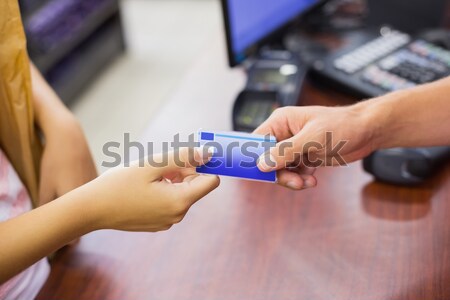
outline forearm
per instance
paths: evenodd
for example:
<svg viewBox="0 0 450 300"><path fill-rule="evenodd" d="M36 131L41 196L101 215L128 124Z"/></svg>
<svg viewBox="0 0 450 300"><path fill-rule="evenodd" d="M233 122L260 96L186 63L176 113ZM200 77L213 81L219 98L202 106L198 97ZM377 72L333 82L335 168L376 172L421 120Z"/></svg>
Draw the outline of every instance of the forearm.
<svg viewBox="0 0 450 300"><path fill-rule="evenodd" d="M0 253L0 283L4 282L41 259L65 245L69 242L95 229L95 221L94 210L90 209L88 196L84 189L78 189L54 201L20 216L2 223L0 223L0 238L1 242Z"/></svg>
<svg viewBox="0 0 450 300"><path fill-rule="evenodd" d="M374 100L359 104L367 115L369 119L370 127L373 133L375 150L396 147L418 147L446 145L450 145L450 103L449 99L450 89L450 77L442 80L413 89L392 93Z"/></svg>
<svg viewBox="0 0 450 300"><path fill-rule="evenodd" d="M71 126L77 123L71 112L67 109L58 96L46 81L35 66L31 62L30 67L32 82L32 86L34 106L36 121L39 128L43 131L44 135L47 134L56 128L60 128L67 125Z"/></svg>

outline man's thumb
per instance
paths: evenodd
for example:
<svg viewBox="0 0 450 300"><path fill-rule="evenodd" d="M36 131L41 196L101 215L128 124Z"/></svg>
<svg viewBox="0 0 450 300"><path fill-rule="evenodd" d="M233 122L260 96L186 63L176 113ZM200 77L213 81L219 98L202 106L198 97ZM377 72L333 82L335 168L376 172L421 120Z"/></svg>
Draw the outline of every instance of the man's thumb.
<svg viewBox="0 0 450 300"><path fill-rule="evenodd" d="M271 149L267 152L261 155L258 161L258 168L264 172L268 172L285 168L295 161L296 155L296 151L299 152L299 149L296 149L294 141L294 137L286 140L278 143L275 147Z"/></svg>

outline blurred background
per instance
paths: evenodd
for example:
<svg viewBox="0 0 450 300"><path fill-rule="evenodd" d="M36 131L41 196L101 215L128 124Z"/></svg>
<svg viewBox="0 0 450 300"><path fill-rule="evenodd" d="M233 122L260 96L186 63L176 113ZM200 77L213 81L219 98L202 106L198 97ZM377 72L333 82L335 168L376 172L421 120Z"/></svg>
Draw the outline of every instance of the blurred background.
<svg viewBox="0 0 450 300"><path fill-rule="evenodd" d="M165 99L169 98L189 67L207 45L209 39L214 35L220 34L221 22L220 2L212 0L21 0L20 2L31 58L63 100L77 116L85 130L98 165L102 157L102 146L109 141L121 141L125 132L130 133L132 139L137 139Z"/></svg>

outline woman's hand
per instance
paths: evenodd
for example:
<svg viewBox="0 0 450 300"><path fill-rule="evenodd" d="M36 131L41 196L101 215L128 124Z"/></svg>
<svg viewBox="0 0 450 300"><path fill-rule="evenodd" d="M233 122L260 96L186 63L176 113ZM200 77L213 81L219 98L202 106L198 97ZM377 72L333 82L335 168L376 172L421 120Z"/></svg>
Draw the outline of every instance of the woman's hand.
<svg viewBox="0 0 450 300"><path fill-rule="evenodd" d="M195 174L195 167L208 161L211 155L199 149L195 152L187 148L179 151L153 156L153 161L160 162L167 161L163 167L155 167L147 163L141 167L137 163L131 166L113 169L87 184L68 193L56 200L10 220L0 223L0 236L2 243L0 250L0 284L69 242L92 231L100 229L110 229L154 232L169 229L172 225L181 221L192 205L219 185L219 180L217 176Z"/></svg>
<svg viewBox="0 0 450 300"><path fill-rule="evenodd" d="M260 158L258 167L263 171L279 170L278 175L278 180L281 185L297 190L316 186L317 181L313 174L316 167L342 165L361 159L373 151L373 123L370 118L371 114L366 114L359 104L354 106L333 108L327 107L287 107L276 110L269 119L254 132L263 135L270 134L276 137L279 142L271 151Z"/></svg>
<svg viewBox="0 0 450 300"><path fill-rule="evenodd" d="M194 149L183 148L178 151L156 155L151 160L158 162L167 161L166 165L162 167L155 167L146 162L144 166L139 166L139 161L128 167L123 167L112 169L85 186L74 192L83 194L80 198L89 199L89 204L86 205L94 215L95 229L113 229L129 231L148 231L152 232L170 229L172 225L180 222L193 204L219 186L219 178L215 176L197 174L195 167L209 161L211 154L202 148Z"/></svg>
<svg viewBox="0 0 450 300"><path fill-rule="evenodd" d="M45 204L86 183L96 178L98 174L85 137L79 124L72 115L67 114L64 119L62 119L51 129L44 133L45 137L45 143L43 156L41 162L40 191L39 195L40 205Z"/></svg>

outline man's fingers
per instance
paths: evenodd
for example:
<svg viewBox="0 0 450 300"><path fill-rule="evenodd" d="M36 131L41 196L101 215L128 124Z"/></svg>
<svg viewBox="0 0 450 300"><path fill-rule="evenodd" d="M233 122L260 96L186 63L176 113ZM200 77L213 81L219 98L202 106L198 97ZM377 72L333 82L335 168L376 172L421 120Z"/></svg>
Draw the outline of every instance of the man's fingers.
<svg viewBox="0 0 450 300"><path fill-rule="evenodd" d="M254 134L263 135L274 135L273 128L272 130L271 122L268 120L267 120L262 124L253 132Z"/></svg>
<svg viewBox="0 0 450 300"><path fill-rule="evenodd" d="M259 157L258 163L258 167L261 171L266 172L283 169L285 168L295 161L297 157L295 157L302 154L299 151L302 149L297 149L295 141L295 137L280 142L273 148Z"/></svg>
<svg viewBox="0 0 450 300"><path fill-rule="evenodd" d="M302 164L302 165L299 166L294 168L288 168L288 170L296 173L302 175L313 175L317 169L318 168L310 167L306 166Z"/></svg>
<svg viewBox="0 0 450 300"><path fill-rule="evenodd" d="M298 174L298 173L287 170L282 170L277 173L278 184L294 190L301 190L303 189L315 187L317 185L317 181L315 177L311 175L305 174Z"/></svg>
<svg viewBox="0 0 450 300"><path fill-rule="evenodd" d="M317 140L318 134L305 129L292 137L284 140L280 142L274 147L260 157L258 163L258 167L262 172L267 172L284 169L290 166L294 163L299 162L303 165L314 167L317 167L316 164L321 161L315 160L311 161L310 157L316 153L320 153L324 148L323 142L321 142L321 139Z"/></svg>

